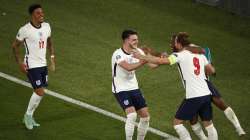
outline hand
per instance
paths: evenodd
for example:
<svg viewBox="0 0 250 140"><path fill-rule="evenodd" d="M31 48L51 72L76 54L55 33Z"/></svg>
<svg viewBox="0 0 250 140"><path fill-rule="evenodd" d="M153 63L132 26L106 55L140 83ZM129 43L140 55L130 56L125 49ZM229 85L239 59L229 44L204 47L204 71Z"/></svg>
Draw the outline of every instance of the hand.
<svg viewBox="0 0 250 140"><path fill-rule="evenodd" d="M52 58L51 56L49 69L53 72L55 71L55 58L54 57Z"/></svg>
<svg viewBox="0 0 250 140"><path fill-rule="evenodd" d="M143 60L138 61L143 65L147 63L147 61Z"/></svg>
<svg viewBox="0 0 250 140"><path fill-rule="evenodd" d="M133 57L138 59L142 59L142 55L143 56L137 49L133 49L135 50L132 50Z"/></svg>
<svg viewBox="0 0 250 140"><path fill-rule="evenodd" d="M165 58L168 57L168 53L166 52L162 52L160 56L161 58Z"/></svg>
<svg viewBox="0 0 250 140"><path fill-rule="evenodd" d="M21 71L22 72L26 74L28 72L27 69L27 65L26 65L22 63L18 65L20 66L19 67Z"/></svg>
<svg viewBox="0 0 250 140"><path fill-rule="evenodd" d="M129 45L132 49L136 49L137 47L137 46L130 43Z"/></svg>
<svg viewBox="0 0 250 140"><path fill-rule="evenodd" d="M153 49L148 47L142 46L144 47L139 48L144 52L147 56L147 54L154 55L154 53L155 53Z"/></svg>

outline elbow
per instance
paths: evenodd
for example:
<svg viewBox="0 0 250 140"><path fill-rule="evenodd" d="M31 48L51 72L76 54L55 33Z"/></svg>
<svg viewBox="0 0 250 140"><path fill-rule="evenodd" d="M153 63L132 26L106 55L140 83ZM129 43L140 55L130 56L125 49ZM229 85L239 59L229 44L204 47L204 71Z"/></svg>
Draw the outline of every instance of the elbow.
<svg viewBox="0 0 250 140"><path fill-rule="evenodd" d="M214 68L211 69L206 71L206 75L207 75L210 76L208 75L215 76L216 74L216 72Z"/></svg>

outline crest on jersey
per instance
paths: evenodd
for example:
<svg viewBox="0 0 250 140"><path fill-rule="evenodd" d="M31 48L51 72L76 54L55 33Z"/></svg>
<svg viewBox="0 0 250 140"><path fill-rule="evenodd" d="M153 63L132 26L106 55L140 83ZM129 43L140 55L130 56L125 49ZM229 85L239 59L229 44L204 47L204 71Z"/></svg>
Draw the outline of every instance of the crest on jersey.
<svg viewBox="0 0 250 140"><path fill-rule="evenodd" d="M124 100L123 104L124 102L124 105L129 105L129 101L128 100Z"/></svg>
<svg viewBox="0 0 250 140"><path fill-rule="evenodd" d="M116 58L118 60L122 57L119 55L117 55Z"/></svg>
<svg viewBox="0 0 250 140"><path fill-rule="evenodd" d="M42 32L39 32L39 37L42 37Z"/></svg>
<svg viewBox="0 0 250 140"><path fill-rule="evenodd" d="M36 83L37 86L41 85L41 81L39 80L37 80Z"/></svg>

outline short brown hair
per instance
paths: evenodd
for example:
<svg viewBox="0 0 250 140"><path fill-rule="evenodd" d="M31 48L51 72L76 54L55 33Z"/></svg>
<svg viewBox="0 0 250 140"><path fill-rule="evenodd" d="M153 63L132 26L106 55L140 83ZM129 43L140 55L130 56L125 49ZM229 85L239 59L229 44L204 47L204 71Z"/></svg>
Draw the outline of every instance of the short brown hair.
<svg viewBox="0 0 250 140"><path fill-rule="evenodd" d="M189 46L191 43L188 38L189 36L187 32L180 32L176 35L175 40L176 42L181 44L183 46Z"/></svg>

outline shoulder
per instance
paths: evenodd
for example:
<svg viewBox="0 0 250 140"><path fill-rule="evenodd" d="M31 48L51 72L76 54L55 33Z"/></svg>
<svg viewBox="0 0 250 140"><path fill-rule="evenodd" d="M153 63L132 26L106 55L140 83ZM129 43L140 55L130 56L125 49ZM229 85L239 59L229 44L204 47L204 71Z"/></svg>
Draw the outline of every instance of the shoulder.
<svg viewBox="0 0 250 140"><path fill-rule="evenodd" d="M23 25L19 28L19 31L25 31L29 29L30 28L30 24L28 23L27 23Z"/></svg>
<svg viewBox="0 0 250 140"><path fill-rule="evenodd" d="M26 36L28 31L29 31L30 27L30 25L31 24L27 23L26 24L20 27L18 31L17 37L25 37Z"/></svg>
<svg viewBox="0 0 250 140"><path fill-rule="evenodd" d="M199 56L202 60L207 61L208 61L205 55L201 54L199 54Z"/></svg>
<svg viewBox="0 0 250 140"><path fill-rule="evenodd" d="M50 24L46 22L44 22L41 24L43 27L50 28Z"/></svg>
<svg viewBox="0 0 250 140"><path fill-rule="evenodd" d="M116 49L118 50L115 50L112 56L112 59L117 61L125 59L124 58L124 54L121 49Z"/></svg>
<svg viewBox="0 0 250 140"><path fill-rule="evenodd" d="M116 49L113 53L113 55L122 55L123 53L121 49L119 48L120 49Z"/></svg>
<svg viewBox="0 0 250 140"><path fill-rule="evenodd" d="M184 56L184 55L191 54L190 52L186 50L181 50L183 51L173 53L171 54L177 57Z"/></svg>

